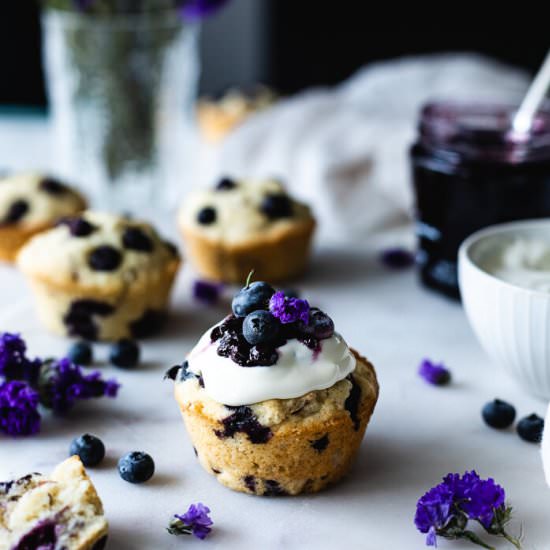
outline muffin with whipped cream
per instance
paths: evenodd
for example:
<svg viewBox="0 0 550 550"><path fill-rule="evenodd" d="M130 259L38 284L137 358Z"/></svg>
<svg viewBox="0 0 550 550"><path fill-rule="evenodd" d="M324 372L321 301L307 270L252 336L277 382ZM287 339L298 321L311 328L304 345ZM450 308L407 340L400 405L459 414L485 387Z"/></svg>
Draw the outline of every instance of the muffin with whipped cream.
<svg viewBox="0 0 550 550"><path fill-rule="evenodd" d="M213 143L219 143L233 130L254 114L265 110L275 103L277 96L271 89L261 85L247 91L236 89L230 89L217 99L204 98L199 101L197 108L197 117L199 128L206 141Z"/></svg>
<svg viewBox="0 0 550 550"><path fill-rule="evenodd" d="M108 524L105 518L101 501L79 458L74 455L59 465L49 477L36 473L30 474L20 479L0 483L0 550L52 549L77 550L102 550L106 545L108 530Z"/></svg>
<svg viewBox="0 0 550 550"><path fill-rule="evenodd" d="M264 496L293 495L318 491L341 478L349 469L356 455L378 397L378 384L373 366L361 355L349 347L341 335L336 332L329 316L317 308L310 308L307 301L288 297L263 282L255 282L242 289L233 299L233 313L205 333L182 365L169 370L169 376L175 380L175 396L199 461L205 470L215 476L220 483L237 491Z"/></svg>
<svg viewBox="0 0 550 550"><path fill-rule="evenodd" d="M75 215L86 207L85 199L76 191L55 179L40 174L30 173L0 176L0 260L13 262L19 250L32 236L55 225L56 221L65 216Z"/></svg>
<svg viewBox="0 0 550 550"><path fill-rule="evenodd" d="M306 268L309 258L312 238L315 228L315 221L309 207L289 196L284 187L279 181L272 179L261 181L238 180L224 178L213 188L194 192L186 199L179 213L178 221L187 249L189 257L200 275L210 280L241 284L252 269L258 278L274 281L289 279L301 274Z"/></svg>
<svg viewBox="0 0 550 550"><path fill-rule="evenodd" d="M47 328L60 335L80 337L91 340L115 340L128 337L139 338L148 336L159 327L168 303L171 288L180 264L180 257L174 245L162 239L150 224L111 214L87 211L79 216L65 219L55 228L34 237L18 254L17 264L28 279L36 299L38 315Z"/></svg>

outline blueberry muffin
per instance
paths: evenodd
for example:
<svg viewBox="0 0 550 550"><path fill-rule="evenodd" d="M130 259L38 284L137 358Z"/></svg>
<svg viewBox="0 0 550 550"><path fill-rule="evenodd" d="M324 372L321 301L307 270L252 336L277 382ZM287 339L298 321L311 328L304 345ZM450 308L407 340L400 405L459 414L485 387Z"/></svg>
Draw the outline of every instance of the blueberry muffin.
<svg viewBox="0 0 550 550"><path fill-rule="evenodd" d="M43 175L30 173L4 176L0 175L0 260L13 262L18 251L26 241L39 232L52 227L59 218L76 214L85 209L85 200L79 193L54 179Z"/></svg>
<svg viewBox="0 0 550 550"><path fill-rule="evenodd" d="M168 371L175 382L175 397L200 464L221 483L234 490L263 496L292 495L318 491L341 478L349 469L356 455L378 397L378 384L373 366L361 355L349 348L342 336L335 332L332 320L318 308L310 308L307 301L284 296L265 283L257 282L246 287L234 298L232 314L204 334L182 365Z"/></svg>
<svg viewBox="0 0 550 550"><path fill-rule="evenodd" d="M199 273L207 279L231 283L243 283L252 269L258 278L278 281L295 277L304 271L308 262L311 243L315 227L315 221L308 206L291 198L281 183L275 180L256 181L234 180L225 177L213 188L195 192L188 197L179 213L179 224L190 259Z"/></svg>
<svg viewBox="0 0 550 550"><path fill-rule="evenodd" d="M88 211L77 217L64 219L58 226L31 239L18 255L17 262L21 270L26 276L35 295L39 317L48 328L57 334L95 340L115 340L128 337L141 338L149 335L160 326L174 279L180 264L179 254L173 245L163 240L149 224L110 214Z"/></svg>
<svg viewBox="0 0 550 550"><path fill-rule="evenodd" d="M49 477L37 473L31 474L17 480L0 483L0 550L28 550L32 549L57 550L100 550L104 548L107 540L108 526L100 499L79 458L74 455L59 465Z"/></svg>
<svg viewBox="0 0 550 550"><path fill-rule="evenodd" d="M242 90L230 89L218 99L212 99L204 98L199 101L197 109L197 117L200 131L206 140L211 143L218 143L239 125L252 115L268 108L276 101L276 93L264 86L257 86L250 90Z"/></svg>

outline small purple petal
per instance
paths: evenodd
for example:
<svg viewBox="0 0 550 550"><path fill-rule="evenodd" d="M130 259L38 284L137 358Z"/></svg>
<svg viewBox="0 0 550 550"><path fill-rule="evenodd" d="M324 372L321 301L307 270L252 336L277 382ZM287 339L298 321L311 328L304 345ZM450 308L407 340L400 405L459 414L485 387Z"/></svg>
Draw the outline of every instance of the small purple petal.
<svg viewBox="0 0 550 550"><path fill-rule="evenodd" d="M194 299L208 306L215 305L220 299L224 286L223 284L200 280L196 280L193 284L193 288L192 290Z"/></svg>
<svg viewBox="0 0 550 550"><path fill-rule="evenodd" d="M208 507L199 502L199 503L190 505L186 513L181 515L175 514L175 517L181 521L185 526L189 528L194 536L202 540L210 533L213 522L209 516L210 510Z"/></svg>
<svg viewBox="0 0 550 550"><path fill-rule="evenodd" d="M287 298L282 291L277 291L271 298L269 304L269 310L282 324L286 324L301 321L307 325L309 322L309 314L310 308L309 303L305 300L294 298Z"/></svg>
<svg viewBox="0 0 550 550"><path fill-rule="evenodd" d="M424 359L419 366L418 373L425 381L433 385L444 385L449 383L451 379L450 371L442 364L436 364L428 359Z"/></svg>
<svg viewBox="0 0 550 550"><path fill-rule="evenodd" d="M387 267L391 269L404 269L410 267L414 264L415 260L414 254L403 248L395 247L393 248L389 248L383 251L380 255L380 261Z"/></svg>

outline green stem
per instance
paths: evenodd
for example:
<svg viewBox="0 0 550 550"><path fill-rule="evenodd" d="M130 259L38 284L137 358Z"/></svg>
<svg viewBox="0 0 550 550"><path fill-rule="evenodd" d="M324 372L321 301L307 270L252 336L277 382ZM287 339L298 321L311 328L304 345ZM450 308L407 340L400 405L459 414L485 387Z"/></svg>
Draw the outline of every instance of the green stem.
<svg viewBox="0 0 550 550"><path fill-rule="evenodd" d="M496 550L494 547L490 546L477 536L474 532L470 531L464 531L462 537L468 540L473 543L478 545L488 550Z"/></svg>
<svg viewBox="0 0 550 550"><path fill-rule="evenodd" d="M503 530L502 532L502 536L516 548L516 549L521 550L521 545L520 541L517 538L513 537L507 533Z"/></svg>

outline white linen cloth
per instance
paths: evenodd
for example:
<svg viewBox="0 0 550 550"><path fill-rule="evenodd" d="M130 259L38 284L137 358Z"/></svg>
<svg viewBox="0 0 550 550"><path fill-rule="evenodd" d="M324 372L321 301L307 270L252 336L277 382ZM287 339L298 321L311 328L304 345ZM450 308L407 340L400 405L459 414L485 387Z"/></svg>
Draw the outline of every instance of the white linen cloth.
<svg viewBox="0 0 550 550"><path fill-rule="evenodd" d="M198 178L205 185L224 175L260 178L273 175L283 178L292 192L312 205L319 220L323 239L342 241L360 241L373 232L391 227L410 219L414 201L409 171L408 150L415 137L419 110L428 100L436 98L474 99L487 98L508 101L518 101L528 85L528 77L524 72L478 55L470 54L443 54L431 56L412 57L374 64L361 70L347 81L333 89L314 89L280 101L276 106L251 118L233 132L221 145L204 152Z"/></svg>

